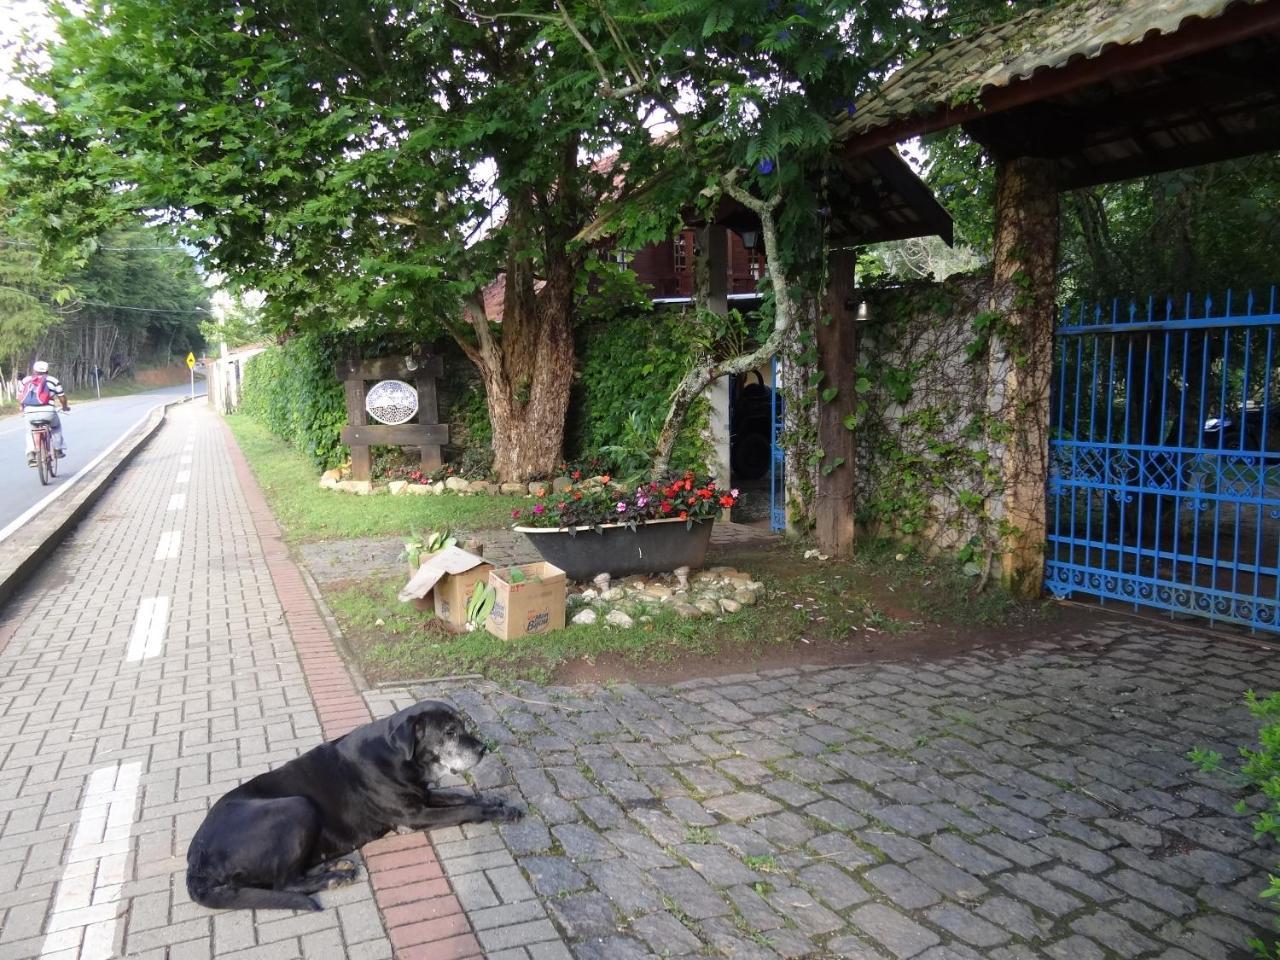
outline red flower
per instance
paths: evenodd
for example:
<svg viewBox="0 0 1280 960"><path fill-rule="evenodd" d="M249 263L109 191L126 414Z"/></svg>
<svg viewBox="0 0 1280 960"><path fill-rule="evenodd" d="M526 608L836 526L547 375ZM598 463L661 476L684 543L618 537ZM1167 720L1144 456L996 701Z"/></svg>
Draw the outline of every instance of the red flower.
<svg viewBox="0 0 1280 960"><path fill-rule="evenodd" d="M563 511L567 509L567 503L562 501L558 503L558 510Z"/></svg>
<svg viewBox="0 0 1280 960"><path fill-rule="evenodd" d="M712 491L708 488L702 488L697 491L697 496L704 500L709 500L712 496Z"/></svg>
<svg viewBox="0 0 1280 960"><path fill-rule="evenodd" d="M690 505L696 505L699 499L695 496L693 497L689 497L686 502Z"/></svg>
<svg viewBox="0 0 1280 960"><path fill-rule="evenodd" d="M521 515L521 510L515 508L512 512L512 519L519 519Z"/></svg>
<svg viewBox="0 0 1280 960"><path fill-rule="evenodd" d="M576 481L576 480L580 480L582 476L582 472L580 470L576 470L571 474L571 478Z"/></svg>
<svg viewBox="0 0 1280 960"><path fill-rule="evenodd" d="M726 508L732 508L735 503L734 498L728 495L722 495L718 501L721 507Z"/></svg>
<svg viewBox="0 0 1280 960"><path fill-rule="evenodd" d="M609 484L611 481L611 476L607 474L601 475L601 482L604 484Z"/></svg>
<svg viewBox="0 0 1280 960"><path fill-rule="evenodd" d="M670 513L673 508L673 504L668 500L664 500L661 505L661 511L664 513Z"/></svg>
<svg viewBox="0 0 1280 960"><path fill-rule="evenodd" d="M575 501L582 500L582 493L578 491L574 491L572 496Z"/></svg>
<svg viewBox="0 0 1280 960"><path fill-rule="evenodd" d="M688 519L688 511L681 511L679 515L679 519L684 520Z"/></svg>

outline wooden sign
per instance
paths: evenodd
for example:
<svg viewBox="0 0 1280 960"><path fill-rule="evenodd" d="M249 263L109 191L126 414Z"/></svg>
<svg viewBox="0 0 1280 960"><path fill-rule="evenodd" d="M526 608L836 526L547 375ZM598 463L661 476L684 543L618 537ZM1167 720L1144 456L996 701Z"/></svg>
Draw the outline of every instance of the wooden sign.
<svg viewBox="0 0 1280 960"><path fill-rule="evenodd" d="M352 479L370 481L372 469L371 445L391 445L419 447L423 472L436 471L442 464L441 447L448 442L448 426L438 423L436 380L443 372L442 359L432 356L402 356L365 359L353 355L337 365L337 377L344 382L348 425L341 433L341 440L350 448ZM417 422L392 425L370 423L366 403L369 382L391 379L413 383L417 391Z"/></svg>

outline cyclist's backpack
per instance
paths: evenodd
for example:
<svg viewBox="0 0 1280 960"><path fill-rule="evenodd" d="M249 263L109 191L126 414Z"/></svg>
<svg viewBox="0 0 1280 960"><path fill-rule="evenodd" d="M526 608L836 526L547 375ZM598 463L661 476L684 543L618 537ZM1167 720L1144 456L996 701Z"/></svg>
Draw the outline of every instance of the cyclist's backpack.
<svg viewBox="0 0 1280 960"><path fill-rule="evenodd" d="M33 376L20 405L25 407L31 405L48 405L52 399L52 395L48 389L46 376L42 375Z"/></svg>

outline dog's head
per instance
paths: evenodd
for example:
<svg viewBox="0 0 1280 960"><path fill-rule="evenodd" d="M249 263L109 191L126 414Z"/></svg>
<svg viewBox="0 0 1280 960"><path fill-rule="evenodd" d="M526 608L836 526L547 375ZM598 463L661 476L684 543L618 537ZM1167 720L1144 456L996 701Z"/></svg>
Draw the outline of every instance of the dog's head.
<svg viewBox="0 0 1280 960"><path fill-rule="evenodd" d="M400 712L394 720L390 733L394 746L405 761L414 764L428 782L437 780L445 773L460 773L476 765L487 752L484 743L467 730L465 719L451 705L438 701L423 701Z"/></svg>

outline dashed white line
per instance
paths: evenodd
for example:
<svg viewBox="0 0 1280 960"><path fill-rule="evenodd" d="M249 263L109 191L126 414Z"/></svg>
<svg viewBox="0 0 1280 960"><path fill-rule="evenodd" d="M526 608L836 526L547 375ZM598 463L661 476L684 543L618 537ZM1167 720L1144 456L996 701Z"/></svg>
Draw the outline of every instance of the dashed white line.
<svg viewBox="0 0 1280 960"><path fill-rule="evenodd" d="M99 768L91 774L69 852L67 865L60 879L40 956L46 957L79 947L78 960L109 960L114 954L115 934L132 828L136 813L142 762L134 761Z"/></svg>
<svg viewBox="0 0 1280 960"><path fill-rule="evenodd" d="M174 530L161 533L153 560L160 561L179 557L181 542L181 532Z"/></svg>
<svg viewBox="0 0 1280 960"><path fill-rule="evenodd" d="M176 475L175 482L180 484L188 482L190 479L190 470L182 470Z"/></svg>
<svg viewBox="0 0 1280 960"><path fill-rule="evenodd" d="M185 506L186 495L183 493L172 494L168 502L167 511L183 510Z"/></svg>
<svg viewBox="0 0 1280 960"><path fill-rule="evenodd" d="M165 596L144 598L139 605L126 655L127 662L138 662L160 654L167 631L169 615L169 598Z"/></svg>

